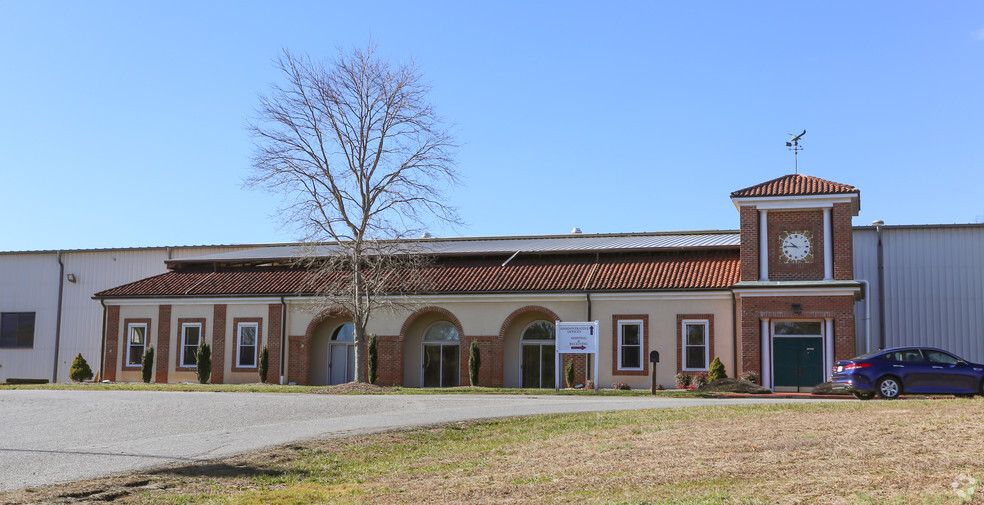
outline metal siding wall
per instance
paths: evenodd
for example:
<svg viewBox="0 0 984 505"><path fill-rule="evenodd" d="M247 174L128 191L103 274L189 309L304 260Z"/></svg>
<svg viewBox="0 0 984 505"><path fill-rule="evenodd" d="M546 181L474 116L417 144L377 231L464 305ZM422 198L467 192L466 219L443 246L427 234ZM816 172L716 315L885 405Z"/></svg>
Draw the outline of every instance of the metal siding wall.
<svg viewBox="0 0 984 505"><path fill-rule="evenodd" d="M56 324L58 284L58 265L56 253L26 253L20 254L0 255L0 312L36 312L35 323L34 345L33 349L0 349L0 382L13 378L51 379L53 362L55 328Z"/></svg>
<svg viewBox="0 0 984 505"><path fill-rule="evenodd" d="M941 347L973 361L984 362L984 256L980 252L984 246L984 226L961 226L957 227L890 227L883 230L886 294L886 346L923 345ZM855 278L871 280L872 333L873 341L877 342L877 254L874 230L855 230ZM857 314L862 317L864 309L861 302L857 307Z"/></svg>
<svg viewBox="0 0 984 505"><path fill-rule="evenodd" d="M870 299L860 301L855 304L856 343L856 351L860 354L868 351L866 329L870 328L871 349L876 349L878 345L878 312L877 297L878 293L877 274L877 237L874 230L858 229L853 231L854 269L855 279L869 281L868 290L864 295ZM870 308L870 321L867 325L864 319L866 306Z"/></svg>

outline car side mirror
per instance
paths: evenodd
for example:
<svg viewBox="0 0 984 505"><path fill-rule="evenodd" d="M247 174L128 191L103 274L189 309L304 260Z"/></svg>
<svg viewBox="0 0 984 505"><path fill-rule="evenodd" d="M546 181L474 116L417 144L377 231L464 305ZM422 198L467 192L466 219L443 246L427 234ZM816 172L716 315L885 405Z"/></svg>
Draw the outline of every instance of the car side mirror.
<svg viewBox="0 0 984 505"><path fill-rule="evenodd" d="M967 362L963 360L958 360L956 364L958 365L965 366L967 365Z"/></svg>

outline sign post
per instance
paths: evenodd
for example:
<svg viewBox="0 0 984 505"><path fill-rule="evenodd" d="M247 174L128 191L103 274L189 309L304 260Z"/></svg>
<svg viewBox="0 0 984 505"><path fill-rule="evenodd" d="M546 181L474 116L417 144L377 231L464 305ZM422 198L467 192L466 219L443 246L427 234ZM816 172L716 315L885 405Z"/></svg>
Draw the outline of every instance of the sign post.
<svg viewBox="0 0 984 505"><path fill-rule="evenodd" d="M566 322L556 321L556 352L555 363L556 376L555 389L559 391L561 382L562 372L561 354L594 354L594 387L596 394L598 390L598 381L599 365L598 361L599 322L596 320L592 322Z"/></svg>

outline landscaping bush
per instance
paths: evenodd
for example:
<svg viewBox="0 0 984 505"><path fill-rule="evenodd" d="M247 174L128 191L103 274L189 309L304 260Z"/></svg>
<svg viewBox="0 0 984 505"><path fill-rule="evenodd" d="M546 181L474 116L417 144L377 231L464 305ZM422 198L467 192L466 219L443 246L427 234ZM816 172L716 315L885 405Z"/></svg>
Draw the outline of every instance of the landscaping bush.
<svg viewBox="0 0 984 505"><path fill-rule="evenodd" d="M470 345L469 356L469 379L470 385L474 387L479 385L479 374L481 363L480 349L477 340L472 340Z"/></svg>
<svg viewBox="0 0 984 505"><path fill-rule="evenodd" d="M367 364L368 380L370 384L374 384L378 377L378 338L375 333L371 333L369 337L367 352Z"/></svg>
<svg viewBox="0 0 984 505"><path fill-rule="evenodd" d="M76 382L81 382L92 379L94 375L89 365L80 353L79 353L72 363L69 375L71 379Z"/></svg>
<svg viewBox="0 0 984 505"><path fill-rule="evenodd" d="M258 367L258 373L261 384L267 382L269 359L269 355L267 346L263 346L260 353Z"/></svg>
<svg viewBox="0 0 984 505"><path fill-rule="evenodd" d="M702 373L695 374L692 379L692 388L699 388L705 386L709 383L708 376L707 372L700 372Z"/></svg>
<svg viewBox="0 0 984 505"><path fill-rule="evenodd" d="M575 377L574 368L574 360L570 360L565 366L564 375L567 388L572 388L574 384L574 375Z"/></svg>
<svg viewBox="0 0 984 505"><path fill-rule="evenodd" d="M142 357L141 364L142 379L144 383L150 383L153 371L154 363L154 348L148 345Z"/></svg>
<svg viewBox="0 0 984 505"><path fill-rule="evenodd" d="M692 376L688 374L682 372L675 375L675 385L679 388L686 388L692 385Z"/></svg>
<svg viewBox="0 0 984 505"><path fill-rule="evenodd" d="M661 384L655 384L653 388L654 390L661 391L665 390L665 387Z"/></svg>
<svg viewBox="0 0 984 505"><path fill-rule="evenodd" d="M708 381L713 382L727 377L726 369L719 357L715 357L711 363L709 368Z"/></svg>
<svg viewBox="0 0 984 505"><path fill-rule="evenodd" d="M629 390L631 389L629 385L623 382L616 382L612 384L612 389L615 390Z"/></svg>
<svg viewBox="0 0 984 505"><path fill-rule="evenodd" d="M740 377L741 379L751 383L756 384L758 383L758 378L757 374L750 372L745 374L744 374Z"/></svg>
<svg viewBox="0 0 984 505"><path fill-rule="evenodd" d="M201 384L205 384L209 381L211 372L211 353L209 344L202 339L196 351L196 361L197 365L196 370L197 378Z"/></svg>

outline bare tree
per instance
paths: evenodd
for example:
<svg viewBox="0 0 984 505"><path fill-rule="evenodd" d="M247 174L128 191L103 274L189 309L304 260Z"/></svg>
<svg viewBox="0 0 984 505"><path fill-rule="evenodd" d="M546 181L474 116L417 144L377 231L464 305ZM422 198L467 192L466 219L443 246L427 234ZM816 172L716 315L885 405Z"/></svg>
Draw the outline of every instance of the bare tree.
<svg viewBox="0 0 984 505"><path fill-rule="evenodd" d="M310 274L308 289L320 295L322 306L341 307L351 316L354 328L356 381L366 381L363 351L367 324L372 313L395 298L391 295L414 290L423 253L406 238L417 237L433 221L458 224L457 212L442 197L443 190L459 182L453 159L457 145L427 99L429 89L413 65L395 65L376 56L374 46L365 50L339 51L338 57L326 64L285 51L275 62L287 83L273 86L270 95L261 97L256 119L247 126L254 142L253 172L246 185L283 193L287 200L280 213L286 222L303 230L306 247L303 261Z"/></svg>

